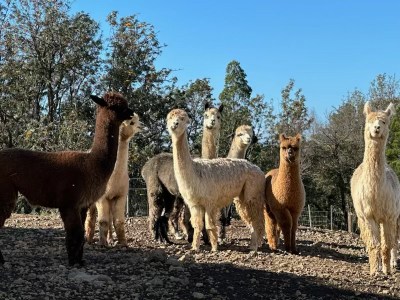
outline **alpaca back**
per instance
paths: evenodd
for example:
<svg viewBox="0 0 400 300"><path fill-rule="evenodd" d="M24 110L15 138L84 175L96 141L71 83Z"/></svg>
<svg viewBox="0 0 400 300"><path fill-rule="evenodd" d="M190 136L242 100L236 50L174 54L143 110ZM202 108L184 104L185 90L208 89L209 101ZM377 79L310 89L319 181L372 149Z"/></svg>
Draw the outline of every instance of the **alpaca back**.
<svg viewBox="0 0 400 300"><path fill-rule="evenodd" d="M20 149L5 149L0 152L0 165L7 165L7 168L0 168L0 186L9 186L10 184L26 197L32 205L39 205L54 208L58 208L65 205L76 206L85 206L79 200L84 199L94 202L105 190L108 177L94 175L92 176L87 176L87 170L91 170L93 174L106 175L110 176L112 169L109 165L108 172L90 159L91 155L87 152L81 152L69 151L49 153L32 151Z"/></svg>
<svg viewBox="0 0 400 300"><path fill-rule="evenodd" d="M177 183L175 178L173 166L173 155L170 153L161 153L151 158L151 159L146 162L142 169L141 174L145 181L147 187L153 181L159 182L173 195L179 195L179 191Z"/></svg>
<svg viewBox="0 0 400 300"><path fill-rule="evenodd" d="M264 175L260 168L243 159L218 158L213 160L197 159L193 159L194 169L194 176L191 176L193 180L188 187L184 189L180 189L182 192L182 196L186 199L191 197L188 196L185 198L186 193L195 194L200 199L206 199L213 202L224 202L224 206L232 202L232 199L240 195L245 187L248 188L252 185L264 189ZM211 193L208 191L214 191Z"/></svg>

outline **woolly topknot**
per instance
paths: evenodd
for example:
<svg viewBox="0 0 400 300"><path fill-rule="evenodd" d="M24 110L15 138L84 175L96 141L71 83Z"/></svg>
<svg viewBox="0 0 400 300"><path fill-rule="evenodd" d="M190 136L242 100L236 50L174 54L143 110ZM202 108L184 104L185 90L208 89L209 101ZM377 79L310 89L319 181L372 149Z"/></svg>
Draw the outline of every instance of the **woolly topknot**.
<svg viewBox="0 0 400 300"><path fill-rule="evenodd" d="M106 92L103 97L104 100L111 106L115 105L122 106L120 105L128 106L128 103L126 99L120 93L116 92Z"/></svg>

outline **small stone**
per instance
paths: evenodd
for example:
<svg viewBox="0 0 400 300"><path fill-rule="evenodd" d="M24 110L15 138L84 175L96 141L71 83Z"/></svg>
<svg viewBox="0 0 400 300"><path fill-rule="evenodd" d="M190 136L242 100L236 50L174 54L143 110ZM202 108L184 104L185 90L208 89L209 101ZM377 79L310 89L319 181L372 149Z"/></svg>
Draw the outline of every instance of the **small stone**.
<svg viewBox="0 0 400 300"><path fill-rule="evenodd" d="M204 299L205 297L203 293L197 292L193 292L193 294L192 294L194 299Z"/></svg>

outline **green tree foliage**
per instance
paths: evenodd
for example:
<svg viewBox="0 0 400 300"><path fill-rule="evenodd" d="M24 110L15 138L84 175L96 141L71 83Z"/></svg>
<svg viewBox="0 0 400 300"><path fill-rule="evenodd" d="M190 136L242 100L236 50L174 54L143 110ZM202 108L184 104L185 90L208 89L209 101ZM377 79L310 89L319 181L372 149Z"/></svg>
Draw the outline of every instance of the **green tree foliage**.
<svg viewBox="0 0 400 300"><path fill-rule="evenodd" d="M27 146L25 142L34 132L40 135L47 135L47 142L45 147L42 141L32 145L36 140L32 139L30 145L36 149L58 149L59 140L67 141L61 134L63 120L74 123L75 115L69 113L72 107L85 106L82 102L89 101L87 97L88 91L95 80L95 76L100 65L99 55L101 48L101 41L97 37L99 29L98 24L89 18L87 14L81 13L72 16L68 14L68 2L55 0L50 1L44 0L31 1L25 0L12 1L2 27L0 39L1 48L0 81L0 93L2 100L0 104L0 111L4 132L1 137L2 145L7 147L22 146ZM88 143L80 140L77 144L73 143L78 139L73 138L68 148L80 148Z"/></svg>
<svg viewBox="0 0 400 300"><path fill-rule="evenodd" d="M269 153L269 144L272 139L271 135L274 130L275 122L275 117L273 114L272 102L266 102L263 95L257 95L252 98L252 89L248 83L246 78L247 76L245 72L241 67L239 62L235 61L231 61L227 66L226 70L225 83L224 88L219 96L220 103L224 105L219 156L223 157L227 155L232 140L228 138L233 133L237 127L244 124L253 126L255 133L259 139L259 143L251 148L249 152L248 159L255 163L259 164L263 169L268 167L271 163L269 158L270 156L264 154Z"/></svg>
<svg viewBox="0 0 400 300"><path fill-rule="evenodd" d="M301 88L295 91L294 90L295 81L292 78L287 85L282 89L281 94L281 110L278 116L278 120L277 129L278 133L285 133L286 135L293 136L299 133L303 134L307 130L309 129L314 119L314 118L309 115L308 110L306 106L306 99L302 92Z"/></svg>

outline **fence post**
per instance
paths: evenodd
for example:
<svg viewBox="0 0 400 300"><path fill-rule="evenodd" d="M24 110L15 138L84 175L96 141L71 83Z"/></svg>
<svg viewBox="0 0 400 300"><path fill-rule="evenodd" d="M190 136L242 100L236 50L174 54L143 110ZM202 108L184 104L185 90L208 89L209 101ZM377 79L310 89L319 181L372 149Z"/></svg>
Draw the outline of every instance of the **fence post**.
<svg viewBox="0 0 400 300"><path fill-rule="evenodd" d="M352 223L353 225L352 220L352 214L350 211L348 214L348 232L352 233Z"/></svg>
<svg viewBox="0 0 400 300"><path fill-rule="evenodd" d="M332 231L333 229L333 209L331 204L330 206L330 227Z"/></svg>
<svg viewBox="0 0 400 300"><path fill-rule="evenodd" d="M129 195L129 191L127 196L126 203L126 217L130 217L130 210Z"/></svg>
<svg viewBox="0 0 400 300"><path fill-rule="evenodd" d="M311 229L312 227L312 223L311 212L310 205L308 205L309 219L309 223Z"/></svg>

